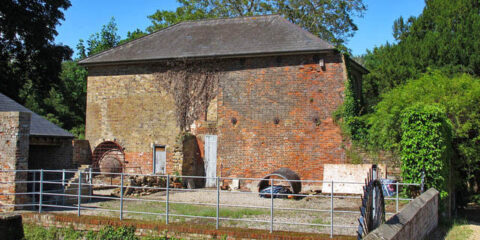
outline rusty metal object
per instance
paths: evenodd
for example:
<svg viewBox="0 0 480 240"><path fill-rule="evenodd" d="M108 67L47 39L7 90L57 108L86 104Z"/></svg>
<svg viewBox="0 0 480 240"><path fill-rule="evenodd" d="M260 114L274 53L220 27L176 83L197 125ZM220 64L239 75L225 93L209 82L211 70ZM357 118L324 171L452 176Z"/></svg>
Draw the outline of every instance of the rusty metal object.
<svg viewBox="0 0 480 240"><path fill-rule="evenodd" d="M92 159L93 167L96 171L99 171L103 173L118 173L122 172L125 166L125 155L122 147L118 143L109 141L108 142L104 142L98 145L95 149L93 153Z"/></svg>
<svg viewBox="0 0 480 240"><path fill-rule="evenodd" d="M299 175L292 170L288 168L281 168L265 176L258 184L259 192L265 188L269 186L269 179L275 177L279 177L284 179L288 181L288 184L291 189L291 191L295 194L299 193L300 192L302 187Z"/></svg>

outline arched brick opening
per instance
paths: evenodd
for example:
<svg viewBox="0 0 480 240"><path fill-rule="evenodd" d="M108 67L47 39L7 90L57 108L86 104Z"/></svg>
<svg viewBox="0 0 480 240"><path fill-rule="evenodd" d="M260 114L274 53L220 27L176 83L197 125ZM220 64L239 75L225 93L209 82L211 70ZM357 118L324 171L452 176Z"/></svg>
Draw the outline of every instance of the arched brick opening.
<svg viewBox="0 0 480 240"><path fill-rule="evenodd" d="M99 144L94 150L92 155L92 159L93 167L96 171L104 173L108 172L119 173L124 171L125 165L125 156L124 149L118 143L111 141L106 141Z"/></svg>

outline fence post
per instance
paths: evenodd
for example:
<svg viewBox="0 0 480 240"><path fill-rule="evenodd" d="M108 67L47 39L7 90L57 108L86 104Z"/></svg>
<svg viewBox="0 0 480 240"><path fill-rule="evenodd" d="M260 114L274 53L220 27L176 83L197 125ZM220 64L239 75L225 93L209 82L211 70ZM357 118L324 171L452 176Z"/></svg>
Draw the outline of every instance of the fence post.
<svg viewBox="0 0 480 240"><path fill-rule="evenodd" d="M397 180L396 185L396 213L400 212L399 211L399 184Z"/></svg>
<svg viewBox="0 0 480 240"><path fill-rule="evenodd" d="M424 185L425 181L424 183L425 175L425 170L423 170L422 173L421 180L421 184L420 189L421 187L420 192L423 193L424 191Z"/></svg>
<svg viewBox="0 0 480 240"><path fill-rule="evenodd" d="M78 211L77 215L80 216L81 214L81 185L82 173L80 169L78 172L79 173L78 180L78 190L77 194L78 192L77 205L77 211Z"/></svg>
<svg viewBox="0 0 480 240"><path fill-rule="evenodd" d="M92 196L93 194L93 186L92 182L93 184L92 173L92 167L90 167L89 170L89 195ZM91 202L91 199L93 198L89 198L89 202ZM122 172L123 174L123 171Z"/></svg>
<svg viewBox="0 0 480 240"><path fill-rule="evenodd" d="M334 202L333 198L334 190L334 182L332 179L331 184L331 197L330 195L331 201L331 219L330 223L331 225L330 234L330 238L333 238L333 234L334 228L333 224L334 216Z"/></svg>
<svg viewBox="0 0 480 240"><path fill-rule="evenodd" d="M65 173L65 169L62 169L62 194L64 194L65 194L65 181L66 177ZM62 198L62 206L65 206L65 196L63 195Z"/></svg>
<svg viewBox="0 0 480 240"><path fill-rule="evenodd" d="M216 177L217 194L216 212L216 229L220 228L219 227L219 211L220 195L220 184L219 177Z"/></svg>
<svg viewBox="0 0 480 240"><path fill-rule="evenodd" d="M33 180L32 193L33 191L32 198L32 210L35 210L35 206L34 205L36 201L35 202L36 196L36 172L34 169L33 174Z"/></svg>
<svg viewBox="0 0 480 240"><path fill-rule="evenodd" d="M121 181L120 198L120 220L123 220L123 199L124 189L123 191L124 187L124 175L122 170L121 175Z"/></svg>
<svg viewBox="0 0 480 240"><path fill-rule="evenodd" d="M274 210L273 209L274 205L273 190L273 180L274 179L270 178L270 186L271 200L270 217L271 217L270 222L270 233L274 232L273 231L274 214Z"/></svg>
<svg viewBox="0 0 480 240"><path fill-rule="evenodd" d="M166 224L169 224L169 176L167 173L166 186Z"/></svg>
<svg viewBox="0 0 480 240"><path fill-rule="evenodd" d="M39 213L43 212L42 211L43 194L43 169L40 169L40 184L39 188L40 186L39 202Z"/></svg>

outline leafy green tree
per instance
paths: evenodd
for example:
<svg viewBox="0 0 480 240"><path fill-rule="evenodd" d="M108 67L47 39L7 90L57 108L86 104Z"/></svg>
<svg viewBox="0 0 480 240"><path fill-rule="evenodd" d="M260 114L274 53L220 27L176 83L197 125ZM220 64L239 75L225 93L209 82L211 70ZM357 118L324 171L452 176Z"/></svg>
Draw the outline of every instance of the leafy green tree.
<svg viewBox="0 0 480 240"><path fill-rule="evenodd" d="M118 45L124 44L125 43L136 39L144 36L148 34L147 33L137 28L137 29L131 32L129 31L127 32L127 36L126 38L119 41Z"/></svg>
<svg viewBox="0 0 480 240"><path fill-rule="evenodd" d="M371 108L380 100L379 96L397 86L404 84L409 80L418 78L429 69L444 69L445 74L452 74L463 72L480 76L480 45L478 41L480 37L480 2L476 0L427 0L423 11L418 17L411 17L406 20L400 18L394 22L393 33L397 42L385 44L368 52L365 57L365 65L372 72L364 78L364 91L369 100L368 104Z"/></svg>
<svg viewBox="0 0 480 240"><path fill-rule="evenodd" d="M388 150L399 152L402 148L401 143L404 132L401 127L403 110L411 106L419 104L428 105L437 105L443 108L453 127L453 139L452 143L455 156L453 166L460 171L464 183L468 182L470 187L480 184L480 148L480 105L480 79L465 74L451 78L439 71L434 71L404 85L396 88L387 93L382 95L382 100L375 106L375 112L362 117L369 126L368 133L368 139L366 145L372 148Z"/></svg>
<svg viewBox="0 0 480 240"><path fill-rule="evenodd" d="M423 176L425 185L428 188L433 187L439 190L442 199L448 196L448 187L450 163L452 155L452 126L446 115L445 111L442 106L432 105L417 104L402 111L401 118L401 128L402 134L400 143L401 147L402 173L402 177L403 181L411 183L420 183Z"/></svg>
<svg viewBox="0 0 480 240"><path fill-rule="evenodd" d="M33 110L42 113L43 109L42 99L49 94L50 86L53 84L58 83L59 79L58 75L61 70L61 62L70 58L72 52L70 48L61 45L57 45L53 43L54 38L57 34L56 27L64 17L63 11L70 7L70 1L66 0L51 1L43 0L17 1L15 0L3 0L0 5L0 88L3 93L15 100L23 104L31 101L31 105L25 104ZM25 98L30 95L30 99Z"/></svg>
<svg viewBox="0 0 480 240"><path fill-rule="evenodd" d="M354 33L358 28L353 21L352 16L361 16L367 8L361 0L177 0L182 5L174 11L159 10L149 17L152 21L152 25L146 29L150 32L158 30L185 20L193 20L211 18L227 17L248 16L268 14L280 14L292 22L297 24L323 39L332 43L341 49L346 50L344 45L348 39L352 37Z"/></svg>
<svg viewBox="0 0 480 240"><path fill-rule="evenodd" d="M82 38L77 45L78 54L79 60L84 58L109 49L114 47L118 45L120 41L120 37L117 32L118 28L113 16L110 21L105 25L103 25L101 31L97 33L91 34L87 42L87 46L85 46Z"/></svg>

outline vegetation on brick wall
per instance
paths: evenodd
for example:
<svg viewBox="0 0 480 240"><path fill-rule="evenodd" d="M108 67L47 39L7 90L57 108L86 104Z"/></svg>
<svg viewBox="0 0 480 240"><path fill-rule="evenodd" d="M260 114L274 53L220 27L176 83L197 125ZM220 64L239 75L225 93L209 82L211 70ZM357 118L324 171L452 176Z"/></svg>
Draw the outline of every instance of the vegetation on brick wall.
<svg viewBox="0 0 480 240"><path fill-rule="evenodd" d="M360 118L362 114L362 105L361 96L358 96L355 90L355 85L354 77L352 71L352 64L349 56L345 54L344 56L347 73L347 80L345 83L344 99L344 103L334 113L334 118L337 122L341 119L341 124L343 132L347 134L353 140L360 140L364 138L365 132L365 128Z"/></svg>
<svg viewBox="0 0 480 240"><path fill-rule="evenodd" d="M400 142L402 166L402 177L404 182L415 183L421 182L424 173L424 181L426 188L435 187L440 193L440 197L445 198L448 194L448 187L450 163L452 152L452 127L450 122L443 107L436 105L429 105L417 104L402 111L401 118L401 127L402 133Z"/></svg>
<svg viewBox="0 0 480 240"><path fill-rule="evenodd" d="M176 61L166 63L166 70L164 71L155 73L155 79L160 82L162 86L165 86L165 90L173 96L176 108L177 124L182 131L188 131L191 124L202 116L205 116L210 102L216 97L217 93L218 84L221 73L218 68L218 62L214 61Z"/></svg>

